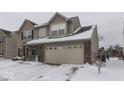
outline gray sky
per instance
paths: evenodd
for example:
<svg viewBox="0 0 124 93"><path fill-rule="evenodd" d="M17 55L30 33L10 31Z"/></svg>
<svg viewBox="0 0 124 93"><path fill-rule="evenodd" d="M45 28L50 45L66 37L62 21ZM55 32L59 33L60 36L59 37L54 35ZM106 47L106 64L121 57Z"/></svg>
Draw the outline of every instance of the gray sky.
<svg viewBox="0 0 124 93"><path fill-rule="evenodd" d="M104 36L104 40L99 44L102 46L108 47L109 45L120 44L122 45L122 35L123 27L124 15L123 11L122 13L116 12L115 13L109 12L108 13L102 12L71 12L63 12L62 14L68 17L77 16L79 16L80 20L82 26L85 26L95 24L93 25L97 24L98 26L98 32ZM14 31L18 29L24 20L24 19L28 19L38 24L41 24L48 21L53 15L55 13L51 12L9 12L0 12L0 28L1 28Z"/></svg>

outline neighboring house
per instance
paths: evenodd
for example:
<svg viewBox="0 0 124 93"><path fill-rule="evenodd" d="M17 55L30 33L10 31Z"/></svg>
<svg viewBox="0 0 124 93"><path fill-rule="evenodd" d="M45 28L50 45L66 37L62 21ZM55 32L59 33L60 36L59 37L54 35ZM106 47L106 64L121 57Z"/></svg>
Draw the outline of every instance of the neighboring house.
<svg viewBox="0 0 124 93"><path fill-rule="evenodd" d="M124 54L124 26L123 29L123 34L122 32L123 42L122 40L123 44L123 56ZM124 25L124 22L123 23Z"/></svg>
<svg viewBox="0 0 124 93"><path fill-rule="evenodd" d="M15 32L15 34L17 38L17 50L16 48L17 52L17 56L20 56L21 57L26 55L24 54L28 52L28 49L25 48L24 45L29 41L33 40L34 38L34 33L33 28L34 30L35 25L37 25L37 24L29 20L25 19L18 31Z"/></svg>
<svg viewBox="0 0 124 93"><path fill-rule="evenodd" d="M16 39L13 33L9 31L2 29L0 29L0 58L5 58L9 59L15 56L16 56Z"/></svg>
<svg viewBox="0 0 124 93"><path fill-rule="evenodd" d="M88 63L92 64L95 60L95 55L97 54L98 50L98 41L97 26L93 26L81 27L81 25L78 17L74 17L68 18L59 13L55 13L55 14L48 22L41 25L35 25L37 24L26 19L20 28L18 32L17 30L18 42L17 44L18 48L18 56L25 56L25 59L31 61L37 61L45 63L58 64L81 64Z"/></svg>

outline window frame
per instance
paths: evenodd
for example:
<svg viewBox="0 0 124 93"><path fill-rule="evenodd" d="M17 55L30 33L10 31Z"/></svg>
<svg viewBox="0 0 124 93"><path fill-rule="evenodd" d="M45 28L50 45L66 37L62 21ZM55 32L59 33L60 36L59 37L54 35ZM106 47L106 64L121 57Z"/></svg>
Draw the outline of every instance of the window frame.
<svg viewBox="0 0 124 93"><path fill-rule="evenodd" d="M65 35L66 25L66 23L55 23L57 24L52 24L50 27L51 36L61 36ZM54 32L56 31L57 34L55 35L52 33ZM60 33L60 31L64 31L62 32L63 34ZM63 25L63 26L62 27L62 25Z"/></svg>
<svg viewBox="0 0 124 93"><path fill-rule="evenodd" d="M32 39L32 30L28 30L30 31L24 31L23 34L23 38L24 40L28 40Z"/></svg>
<svg viewBox="0 0 124 93"><path fill-rule="evenodd" d="M23 54L23 51L22 53L23 49L24 48L20 47L18 49L18 55L20 58Z"/></svg>

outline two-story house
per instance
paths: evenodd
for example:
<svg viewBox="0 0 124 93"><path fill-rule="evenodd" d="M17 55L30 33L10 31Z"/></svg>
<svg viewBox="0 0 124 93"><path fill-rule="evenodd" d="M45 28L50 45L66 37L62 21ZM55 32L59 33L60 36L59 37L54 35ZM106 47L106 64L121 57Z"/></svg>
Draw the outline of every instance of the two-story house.
<svg viewBox="0 0 124 93"><path fill-rule="evenodd" d="M19 31L18 29L15 33L17 42L17 46L16 51L17 49L16 53L17 51L17 56L23 57L24 55L27 60L27 56L24 54L28 54L29 49L27 47L26 49L24 45L28 42L34 39L34 30L33 30L35 26L36 24L37 26L37 24L29 20L25 19L21 26L20 25Z"/></svg>
<svg viewBox="0 0 124 93"><path fill-rule="evenodd" d="M0 30L0 58L4 58L8 59L13 57L16 56L16 38L12 32L7 30L1 29Z"/></svg>
<svg viewBox="0 0 124 93"><path fill-rule="evenodd" d="M21 56L25 56L25 60L44 62L42 63L61 64L81 64L88 63L92 64L95 60L95 55L97 54L98 48L98 41L97 26L93 26L81 27L80 21L78 17L77 16L75 17L68 18L59 13L55 13L51 19L48 22L41 25L35 25L37 24L26 19L24 22L17 33L18 33L18 38L19 36L21 40L17 40L19 41L18 45L18 55Z"/></svg>

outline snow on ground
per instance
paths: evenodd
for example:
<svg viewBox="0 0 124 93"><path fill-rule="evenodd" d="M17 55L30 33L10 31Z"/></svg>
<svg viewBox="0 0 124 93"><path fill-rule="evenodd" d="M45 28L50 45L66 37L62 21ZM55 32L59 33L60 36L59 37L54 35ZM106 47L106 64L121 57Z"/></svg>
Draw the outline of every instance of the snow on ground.
<svg viewBox="0 0 124 93"><path fill-rule="evenodd" d="M95 66L90 65L86 64L84 69L79 69L81 70L77 72L77 74L70 80L81 80L92 81L90 80L95 81L99 81L97 80L104 81L119 81L124 80L124 73L123 75L124 71L124 61L119 60L116 58L111 59L108 63L107 61L106 66L101 68L101 74L99 75Z"/></svg>
<svg viewBox="0 0 124 93"><path fill-rule="evenodd" d="M43 77L40 79L37 80L48 81L52 81L50 80L57 81L55 80L59 81L63 81L64 80L65 81L69 78L72 71L71 68L75 67L79 67L81 66L73 65L64 65L66 64L59 66L47 72L42 74Z"/></svg>
<svg viewBox="0 0 124 93"><path fill-rule="evenodd" d="M17 62L13 62L9 60L5 61L6 60L0 60L0 78L1 76L3 80L3 78L10 80L20 80L18 81L23 80L28 80L33 79L31 78L36 76L38 72L44 72L51 69L55 67L55 66L44 65L44 64L39 63L27 62L22 64ZM3 66L1 70L1 65Z"/></svg>
<svg viewBox="0 0 124 93"><path fill-rule="evenodd" d="M64 64L59 66L55 65L41 64L43 63L33 62L27 62L21 63L21 61L14 61L2 59L0 59L0 80L3 81L66 81L68 80L77 81L81 80L79 81L111 81L116 80L121 81L119 80L124 80L124 61L119 60L115 58L112 58L111 60L107 62L105 67L102 67L100 76L98 73L97 68L95 65L84 64L86 65L80 65ZM77 68L75 72L73 73L72 74L73 70L72 68Z"/></svg>

